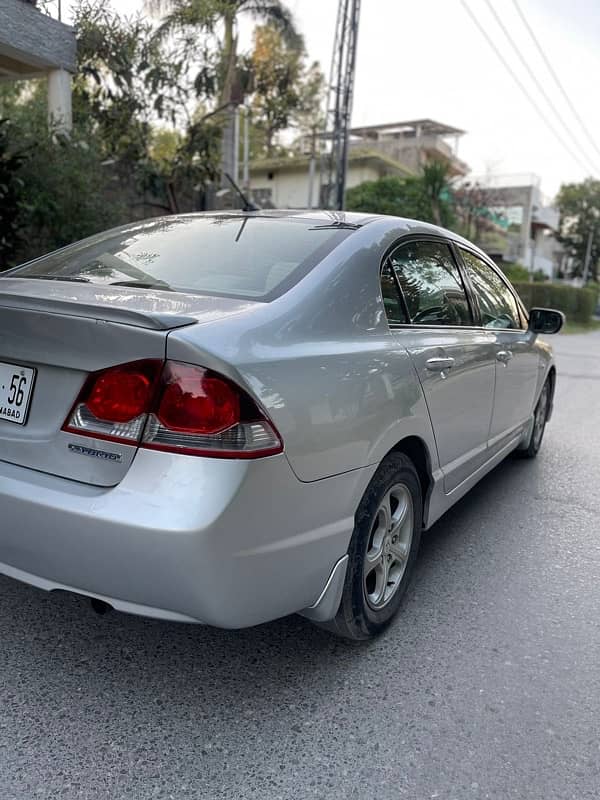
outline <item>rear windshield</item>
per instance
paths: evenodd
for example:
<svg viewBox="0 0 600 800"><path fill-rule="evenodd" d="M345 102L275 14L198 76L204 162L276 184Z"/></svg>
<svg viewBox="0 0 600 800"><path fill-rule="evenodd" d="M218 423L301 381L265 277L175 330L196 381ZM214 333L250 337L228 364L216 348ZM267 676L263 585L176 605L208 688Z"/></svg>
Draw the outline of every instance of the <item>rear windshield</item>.
<svg viewBox="0 0 600 800"><path fill-rule="evenodd" d="M95 284L131 286L264 300L269 300L282 294L298 281L351 232L304 218L273 218L256 216L220 215L164 218L128 226L95 236L38 259L4 275L12 277L90 282Z"/></svg>

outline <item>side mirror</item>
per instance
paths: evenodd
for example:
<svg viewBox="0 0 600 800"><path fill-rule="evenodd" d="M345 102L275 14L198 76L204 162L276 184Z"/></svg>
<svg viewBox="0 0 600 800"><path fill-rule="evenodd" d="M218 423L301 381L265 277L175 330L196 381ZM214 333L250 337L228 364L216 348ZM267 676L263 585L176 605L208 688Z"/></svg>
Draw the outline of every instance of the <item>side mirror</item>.
<svg viewBox="0 0 600 800"><path fill-rule="evenodd" d="M537 308L532 308L529 313L529 330L534 333L538 334L554 334L560 331L565 321L565 315L561 312L553 309Z"/></svg>

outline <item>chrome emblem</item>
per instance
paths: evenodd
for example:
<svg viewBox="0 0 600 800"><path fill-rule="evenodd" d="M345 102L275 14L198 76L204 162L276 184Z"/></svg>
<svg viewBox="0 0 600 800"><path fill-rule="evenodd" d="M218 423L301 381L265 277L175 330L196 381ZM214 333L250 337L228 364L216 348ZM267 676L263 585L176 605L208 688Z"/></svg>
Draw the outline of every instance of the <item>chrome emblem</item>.
<svg viewBox="0 0 600 800"><path fill-rule="evenodd" d="M69 443L68 448L70 451L75 453L114 462L122 462L122 458L121 454L107 451L100 450L80 445Z"/></svg>

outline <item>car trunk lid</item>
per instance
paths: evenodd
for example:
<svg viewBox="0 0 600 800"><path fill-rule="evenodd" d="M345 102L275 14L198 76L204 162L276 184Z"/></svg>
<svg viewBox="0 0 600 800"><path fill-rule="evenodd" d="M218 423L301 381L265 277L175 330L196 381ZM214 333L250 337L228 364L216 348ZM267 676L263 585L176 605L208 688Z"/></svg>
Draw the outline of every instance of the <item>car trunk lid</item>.
<svg viewBox="0 0 600 800"><path fill-rule="evenodd" d="M102 286L5 277L0 279L0 388L5 412L0 420L0 460L99 486L117 485L127 471L138 448L134 445L111 442L63 431L62 427L89 373L137 360L165 358L167 334L173 329L188 325L205 324L242 311L254 304L232 299L121 287ZM30 389L29 404L25 396L18 420L6 416L14 406L7 403L5 398L16 393L22 377L24 390ZM9 391L14 378L15 390Z"/></svg>

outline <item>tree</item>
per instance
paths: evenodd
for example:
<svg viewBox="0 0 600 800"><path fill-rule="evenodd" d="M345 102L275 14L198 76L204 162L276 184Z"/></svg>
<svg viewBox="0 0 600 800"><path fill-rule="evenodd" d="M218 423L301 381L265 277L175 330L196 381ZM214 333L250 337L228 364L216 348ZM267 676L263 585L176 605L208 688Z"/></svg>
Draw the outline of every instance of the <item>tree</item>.
<svg viewBox="0 0 600 800"><path fill-rule="evenodd" d="M420 219L424 219L430 210L424 194L422 185L416 177L401 178L393 176L387 176L377 180L364 182L346 191L346 208L351 211L359 211L368 213L385 214Z"/></svg>
<svg viewBox="0 0 600 800"><path fill-rule="evenodd" d="M264 155L270 158L273 154L276 134L289 126L291 113L299 104L300 99L298 89L301 70L301 51L287 46L280 32L270 24L254 28L254 46L249 62L252 74L253 97L251 107L255 127L262 133L264 141Z"/></svg>
<svg viewBox="0 0 600 800"><path fill-rule="evenodd" d="M445 162L434 160L423 166L420 180L423 192L429 203L429 211L428 215L435 224L447 227L450 223L453 217L450 199L449 167Z"/></svg>
<svg viewBox="0 0 600 800"><path fill-rule="evenodd" d="M11 125L4 126L7 152L21 153L23 157L16 174L21 188L9 197L5 196L2 203L2 216L11 215L20 235L5 258L4 266L31 258L101 230L123 219L119 192L115 192L111 174L105 165L103 151L90 125L76 125L68 139L48 130L46 84L38 81L19 83L0 91L0 116L9 116Z"/></svg>
<svg viewBox="0 0 600 800"><path fill-rule="evenodd" d="M198 86L189 73L189 63L191 59L211 60L198 50L182 52L176 43L164 41L155 37L152 24L140 17L122 17L101 0L81 0L74 12L74 23L77 34L78 68L74 83L74 109L76 117L91 117L104 145L107 157L115 157L134 162L146 157L152 138L152 126L158 120L167 120L174 126L188 123L187 102L193 91L209 96L216 86L206 79Z"/></svg>
<svg viewBox="0 0 600 800"><path fill-rule="evenodd" d="M466 238L479 243L485 231L493 230L498 224L507 225L507 221L500 208L503 204L503 197L492 188L483 186L477 182L473 183L467 181L452 189L452 201L456 218L456 229Z"/></svg>
<svg viewBox="0 0 600 800"><path fill-rule="evenodd" d="M319 62L314 60L309 66L304 65L298 88L299 102L291 112L291 122L302 138L312 135L318 130L324 129L325 122L324 115L324 105L326 81Z"/></svg>
<svg viewBox="0 0 600 800"><path fill-rule="evenodd" d="M238 55L238 45L237 24L239 15L247 14L257 20L269 24L280 33L291 46L301 49L302 40L296 29L290 12L281 0L146 0L147 7L156 13L165 13L157 34L162 38L176 31L196 30L205 34L213 34L220 28L222 32L219 48L221 55L218 67L218 108L229 109L225 116L222 159L226 172L231 169L233 129L232 105L241 103L248 90L248 76Z"/></svg>
<svg viewBox="0 0 600 800"><path fill-rule="evenodd" d="M450 192L446 169L439 169L437 163L425 167L421 175L402 178L390 176L374 181L368 181L348 190L346 194L346 206L349 210L388 214L417 219L446 226L450 224L453 217Z"/></svg>
<svg viewBox="0 0 600 800"><path fill-rule="evenodd" d="M149 192L156 198L151 203L173 213L181 209L177 195L184 183L200 187L215 178L218 161L215 123L194 118L188 107L192 98L205 104L213 98L217 89L218 56L207 45L181 33L177 38L156 36L153 25L140 16L130 18L119 15L100 0L81 0L75 12L74 20L78 38L78 71L75 81L75 117L89 117L103 147L106 158L114 162L114 168L128 188L134 183L139 193ZM163 153L156 158L156 127L161 122L163 142L168 130L178 145L170 149L171 163L167 164Z"/></svg>
<svg viewBox="0 0 600 800"><path fill-rule="evenodd" d="M569 255L574 258L574 274L582 276L584 269L586 255L590 234L592 238L589 279L598 280L598 264L600 257L600 180L589 178L581 183L562 184L556 200L560 213L560 218L558 239L565 247Z"/></svg>
<svg viewBox="0 0 600 800"><path fill-rule="evenodd" d="M17 249L22 235L22 222L21 207L24 184L22 169L29 155L27 149L18 146L11 134L12 123L7 119L0 119L0 269L5 269Z"/></svg>
<svg viewBox="0 0 600 800"><path fill-rule="evenodd" d="M256 138L260 143L257 155L269 157L281 153L283 149L277 139L279 133L294 126L302 136L310 135L313 127L321 124L320 113L323 99L324 79L318 61L306 66L304 50L290 44L276 27L269 24L255 27L252 52L247 60L247 69L251 76L252 96L251 105L253 125L256 132Z"/></svg>

